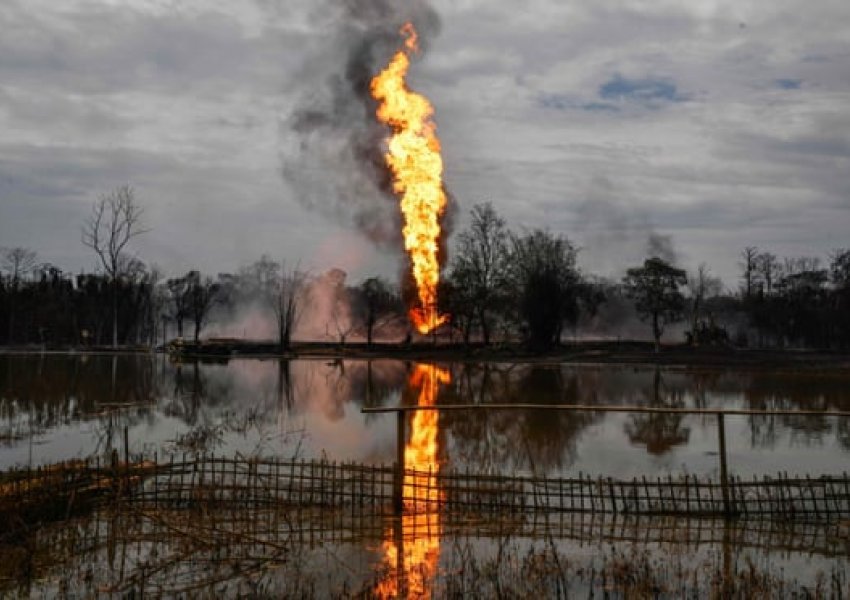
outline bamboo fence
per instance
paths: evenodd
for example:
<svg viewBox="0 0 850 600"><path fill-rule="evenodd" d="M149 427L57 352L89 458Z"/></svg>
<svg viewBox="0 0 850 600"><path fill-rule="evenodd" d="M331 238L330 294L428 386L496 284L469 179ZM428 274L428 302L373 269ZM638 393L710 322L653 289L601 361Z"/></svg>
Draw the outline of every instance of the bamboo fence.
<svg viewBox="0 0 850 600"><path fill-rule="evenodd" d="M426 512L492 514L553 513L575 513L625 515L730 516L789 520L836 520L850 518L850 476L796 477L784 473L748 479L730 475L726 484L691 475L617 480L580 473L572 477L551 477L544 475L486 475L469 472L400 470L394 465L367 465L349 462L226 457L209 454L172 456L167 461L148 460L122 461L74 461L31 470L17 470L0 474L0 525L13 526L15 519L23 521L60 519L88 506L117 501L155 507L239 506L256 508L292 507L344 509L351 514L389 514Z"/></svg>

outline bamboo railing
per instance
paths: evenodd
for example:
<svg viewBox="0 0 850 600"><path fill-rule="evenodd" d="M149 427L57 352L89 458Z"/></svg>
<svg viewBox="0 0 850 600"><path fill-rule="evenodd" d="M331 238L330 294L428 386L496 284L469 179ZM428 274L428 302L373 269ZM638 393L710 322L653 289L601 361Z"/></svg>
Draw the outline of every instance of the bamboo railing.
<svg viewBox="0 0 850 600"><path fill-rule="evenodd" d="M185 455L158 462L154 459L104 464L96 460L68 462L32 470L11 471L0 476L0 518L6 515L8 524L25 513L23 520L61 518L84 506L118 502L157 507L240 506L255 508L302 507L343 509L351 514L391 515L396 513L398 469L392 465L365 465L352 462L225 457L213 455ZM485 514L572 513L623 515L732 516L789 520L830 520L850 518L850 477L846 472L837 476L797 477L783 473L747 479L730 475L726 484L691 475L617 480L580 473L572 477L552 477L544 475L486 475L469 472L404 470L400 472L404 480L402 511Z"/></svg>

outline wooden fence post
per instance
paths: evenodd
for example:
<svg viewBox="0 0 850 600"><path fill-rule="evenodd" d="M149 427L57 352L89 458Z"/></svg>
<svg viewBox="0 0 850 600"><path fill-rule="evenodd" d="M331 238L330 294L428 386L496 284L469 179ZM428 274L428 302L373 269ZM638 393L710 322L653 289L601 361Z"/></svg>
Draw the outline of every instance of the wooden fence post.
<svg viewBox="0 0 850 600"><path fill-rule="evenodd" d="M393 503L394 513L399 516L403 513L404 460L405 440L405 414L402 409L397 412L397 437L396 458L394 484Z"/></svg>
<svg viewBox="0 0 850 600"><path fill-rule="evenodd" d="M727 518L731 516L732 512L730 502L730 494L728 478L726 444L724 416L724 412L717 412L717 422L719 442L720 473L724 513Z"/></svg>

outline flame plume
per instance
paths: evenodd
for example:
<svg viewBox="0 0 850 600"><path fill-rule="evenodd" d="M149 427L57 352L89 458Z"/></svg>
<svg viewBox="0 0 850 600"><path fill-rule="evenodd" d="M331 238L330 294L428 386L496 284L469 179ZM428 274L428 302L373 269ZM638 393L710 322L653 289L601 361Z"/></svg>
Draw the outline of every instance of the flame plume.
<svg viewBox="0 0 850 600"><path fill-rule="evenodd" d="M379 598L430 598L431 581L436 574L439 559L441 529L440 516L435 507L440 499L441 490L437 486L436 474L439 468L437 443L439 416L438 411L415 411L412 421L410 438L404 449L404 467L406 472L403 484L404 513L401 518L401 537L404 546L399 549L390 532L383 546L385 562L391 575L380 582L375 591ZM417 364L408 382L412 388L419 388L418 405L431 406L435 404L439 386L450 382L450 372L433 365Z"/></svg>
<svg viewBox="0 0 850 600"><path fill-rule="evenodd" d="M399 32L405 37L404 48L398 51L384 70L371 80L371 94L380 103L376 113L379 121L388 125L392 130L385 159L393 175L393 190L400 198L400 205L404 218L403 236L405 248L410 257L412 273L417 287L419 305L410 309L409 316L416 329L423 334L431 332L447 319L437 311L437 287L440 275L438 244L441 233L440 221L447 205L447 198L442 181L443 164L435 125L432 119L434 110L427 98L410 90L405 80L410 63L410 54L418 52L417 34L412 24L407 22Z"/></svg>

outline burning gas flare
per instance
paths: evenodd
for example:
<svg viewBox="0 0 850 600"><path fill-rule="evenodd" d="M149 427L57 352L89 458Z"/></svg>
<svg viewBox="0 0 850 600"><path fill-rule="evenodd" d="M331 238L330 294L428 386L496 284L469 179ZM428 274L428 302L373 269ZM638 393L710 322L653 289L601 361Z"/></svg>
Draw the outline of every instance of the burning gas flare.
<svg viewBox="0 0 850 600"><path fill-rule="evenodd" d="M437 442L439 415L437 411L415 411L411 426L411 434L404 451L404 467L406 471L403 488L404 513L401 519L401 532L402 548L398 547L390 532L383 546L385 561L396 577L391 576L380 583L375 592L380 597L430 598L430 582L436 573L439 558L441 529L440 516L436 509L441 492L437 485L436 475L439 467ZM418 406L431 406L435 404L439 386L450 382L450 372L433 365L418 364L409 381L411 388L419 388Z"/></svg>
<svg viewBox="0 0 850 600"><path fill-rule="evenodd" d="M412 24L407 22L399 32L405 37L404 48L398 51L384 70L371 80L371 94L380 103L376 113L378 120L393 129L385 159L393 175L393 189L400 198L400 205L404 218L403 236L405 248L410 257L412 272L417 288L419 305L409 309L410 320L421 334L427 334L445 321L446 317L437 313L437 290L440 274L438 255L438 244L441 233L440 221L447 203L442 181L443 164L435 125L432 119L434 110L427 98L410 90L405 80L410 63L410 54L418 52L417 34Z"/></svg>

